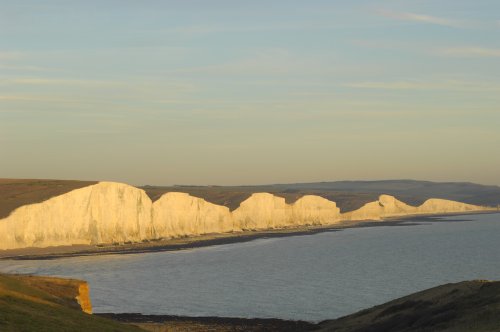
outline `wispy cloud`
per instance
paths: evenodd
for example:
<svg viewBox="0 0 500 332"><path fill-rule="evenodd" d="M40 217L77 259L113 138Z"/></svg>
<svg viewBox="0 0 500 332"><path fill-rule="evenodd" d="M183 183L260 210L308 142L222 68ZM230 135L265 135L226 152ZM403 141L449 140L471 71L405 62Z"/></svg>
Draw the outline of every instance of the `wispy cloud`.
<svg viewBox="0 0 500 332"><path fill-rule="evenodd" d="M214 73L227 75L242 74L258 75L263 74L277 74L291 71L290 68L294 68L291 64L293 61L288 51L279 49L275 49L273 50L267 50L263 52L258 52L250 57L230 61L223 63L197 67L186 68L175 70L175 72L184 73L201 73L210 74Z"/></svg>
<svg viewBox="0 0 500 332"><path fill-rule="evenodd" d="M164 32L176 35L193 36L211 34L215 33L236 32L246 32L265 31L270 28L260 26L244 27L234 27L211 25L191 25L189 26L182 26L176 27L162 31Z"/></svg>
<svg viewBox="0 0 500 332"><path fill-rule="evenodd" d="M76 99L71 99L57 98L41 96L31 95L0 95L0 102L4 101L7 102L11 101L32 102L49 102L53 103L55 102L59 103L63 102L72 103L79 103L84 102L84 100Z"/></svg>
<svg viewBox="0 0 500 332"><path fill-rule="evenodd" d="M273 48L275 49L264 49L255 51L245 57L234 59L221 63L197 67L190 67L182 68L172 71L173 74L206 74L211 75L215 74L221 77L243 76L267 78L264 80L260 80L257 84L262 85L268 84L273 85L277 82L271 82L268 78L273 77L276 79L286 77L290 78L294 75L321 75L330 74L334 72L349 70L356 70L357 68L353 66L349 67L333 66L331 64L332 58L336 55L327 54L311 56L298 54L287 49Z"/></svg>
<svg viewBox="0 0 500 332"><path fill-rule="evenodd" d="M0 51L0 61L7 60L15 60L19 59L23 57L23 54L19 52L5 51Z"/></svg>
<svg viewBox="0 0 500 332"><path fill-rule="evenodd" d="M436 47L429 43L418 43L402 41L382 40L373 39L371 40L354 40L351 42L354 46L376 49L384 49L406 51L415 54L422 54L434 56L453 57L476 58L491 58L500 57L500 48L491 48L478 46L442 47Z"/></svg>
<svg viewBox="0 0 500 332"><path fill-rule="evenodd" d="M386 10L378 10L377 13L382 16L393 19L397 20L415 22L423 23L456 28L462 28L466 26L466 24L460 21L446 18L422 14L407 12L397 12Z"/></svg>
<svg viewBox="0 0 500 332"><path fill-rule="evenodd" d="M500 91L500 85L496 84L490 84L487 82L472 82L456 80L441 80L439 81L400 81L386 82L382 81L360 82L355 82L342 84L343 87L365 89L403 90L439 90L462 91Z"/></svg>
<svg viewBox="0 0 500 332"><path fill-rule="evenodd" d="M5 70L12 71L39 72L52 71L55 69L23 63L20 63L20 60L26 59L27 54L22 52L14 51L0 51L0 69Z"/></svg>
<svg viewBox="0 0 500 332"><path fill-rule="evenodd" d="M498 48L471 47L460 47L458 48L449 48L441 49L437 51L438 54L446 56L463 57L500 57L500 49Z"/></svg>
<svg viewBox="0 0 500 332"><path fill-rule="evenodd" d="M86 79L51 78L35 77L26 77L16 78L12 78L0 79L0 86L11 86L15 85L24 86L36 86L39 88L47 88L52 89L62 87L93 89L99 89L108 91L118 91L118 93L124 93L127 95L120 98L133 97L140 98L140 96L148 99L154 96L165 96L167 90L169 95L187 93L195 91L196 87L192 84L188 83L141 78L142 79L129 79L120 81L114 80Z"/></svg>
<svg viewBox="0 0 500 332"><path fill-rule="evenodd" d="M173 27L168 29L156 30L144 30L145 32L154 33L163 33L181 36L190 37L222 33L245 33L281 31L301 31L328 30L347 27L348 25L337 23L327 23L303 21L301 22L293 22L293 24L277 23L258 25L190 25Z"/></svg>
<svg viewBox="0 0 500 332"><path fill-rule="evenodd" d="M54 95L40 95L32 94L34 95L26 94L13 94L9 95L0 95L0 102L25 102L48 103L52 104L57 103L65 103L86 105L91 104L103 104L105 103L112 104L110 101L100 99L74 98L64 96Z"/></svg>
<svg viewBox="0 0 500 332"><path fill-rule="evenodd" d="M42 72L53 71L53 69L50 69L45 67L26 65L10 65L0 64L0 69L12 71L23 71L38 72Z"/></svg>
<svg viewBox="0 0 500 332"><path fill-rule="evenodd" d="M81 85L90 86L88 85L95 86L123 86L124 84L120 82L114 81L93 80L77 79L63 79L41 78L20 78L8 80L9 83L17 84L30 85Z"/></svg>

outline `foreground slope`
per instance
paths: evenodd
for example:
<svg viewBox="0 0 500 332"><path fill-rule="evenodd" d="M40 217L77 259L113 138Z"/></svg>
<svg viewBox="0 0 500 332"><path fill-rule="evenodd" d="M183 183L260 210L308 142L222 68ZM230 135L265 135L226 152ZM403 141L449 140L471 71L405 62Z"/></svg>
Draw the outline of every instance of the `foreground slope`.
<svg viewBox="0 0 500 332"><path fill-rule="evenodd" d="M75 298L80 292L79 287L87 284L80 281L55 278L39 277L30 277L0 274L0 331L32 331L36 332L81 331L142 331L138 328L84 313L81 308L83 302L83 308L89 308L89 303Z"/></svg>
<svg viewBox="0 0 500 332"><path fill-rule="evenodd" d="M448 331L459 332L474 331L478 332L485 331L500 331L500 282L474 281L461 282L443 285L417 293L347 316L334 320L320 323L321 331L350 332L377 332Z"/></svg>

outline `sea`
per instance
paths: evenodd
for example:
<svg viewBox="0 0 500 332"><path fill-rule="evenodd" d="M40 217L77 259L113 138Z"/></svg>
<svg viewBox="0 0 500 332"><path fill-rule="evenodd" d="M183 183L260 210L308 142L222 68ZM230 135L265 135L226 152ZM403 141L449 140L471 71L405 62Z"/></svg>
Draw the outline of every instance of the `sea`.
<svg viewBox="0 0 500 332"><path fill-rule="evenodd" d="M315 322L340 317L418 291L447 283L469 280L500 280L500 213L414 219L392 225L378 225L326 231L312 235L295 235L277 238L260 238L252 241L176 251L63 258L51 260L0 261L0 272L69 277L88 281L94 312L101 313L134 313L191 316L207 316L292 319Z"/></svg>

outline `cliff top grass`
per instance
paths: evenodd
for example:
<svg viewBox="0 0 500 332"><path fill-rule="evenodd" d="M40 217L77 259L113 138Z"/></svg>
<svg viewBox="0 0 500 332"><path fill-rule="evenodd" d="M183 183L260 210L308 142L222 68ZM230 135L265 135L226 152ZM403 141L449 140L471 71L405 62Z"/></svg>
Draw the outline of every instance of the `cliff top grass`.
<svg viewBox="0 0 500 332"><path fill-rule="evenodd" d="M231 210L235 210L240 204L254 193L259 192L268 192L285 199L288 204L292 203L305 195L317 195L337 203L342 212L354 210L378 198L378 193L342 192L319 190L292 190L271 185L267 186L149 186L138 187L144 190L153 202L157 200L166 192L184 192L196 197L202 198L211 203L228 207ZM24 205L39 203L74 190L98 183L97 181L58 180L38 179L0 179L0 219L7 217L14 210Z"/></svg>
<svg viewBox="0 0 500 332"><path fill-rule="evenodd" d="M308 189L292 190L270 185L268 186L175 186L165 187L147 186L141 187L151 199L152 201L156 201L164 194L168 192L180 192L187 193L193 196L201 198L211 203L228 207L232 211L238 208L242 202L249 198L253 193L266 192L285 199L287 204L293 203L305 195L314 195L322 197L336 203L342 212L355 210L367 203L378 199L379 193L348 192L326 191L322 190Z"/></svg>
<svg viewBox="0 0 500 332"><path fill-rule="evenodd" d="M41 278L39 284L41 288L37 288L37 277L32 277L28 280L22 276L0 274L0 331L54 332L63 331L143 331L138 328L107 319L83 313L75 304L74 297L74 290L70 287L61 287L61 283L56 281L52 286L48 278Z"/></svg>
<svg viewBox="0 0 500 332"><path fill-rule="evenodd" d="M8 216L15 209L24 205L38 203L42 202L52 197L64 194L72 190L84 187L97 183L96 181L53 180L32 179L0 179L0 219Z"/></svg>

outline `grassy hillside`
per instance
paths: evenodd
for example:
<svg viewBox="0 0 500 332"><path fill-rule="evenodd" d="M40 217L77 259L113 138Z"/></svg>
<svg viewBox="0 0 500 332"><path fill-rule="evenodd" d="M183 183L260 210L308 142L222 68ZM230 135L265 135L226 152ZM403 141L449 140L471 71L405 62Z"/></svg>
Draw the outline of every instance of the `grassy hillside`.
<svg viewBox="0 0 500 332"><path fill-rule="evenodd" d="M240 203L250 197L252 193L263 192L267 192L284 198L287 203L293 203L301 197L310 194L320 196L332 201L336 202L342 211L348 211L357 209L367 203L378 199L378 193L370 193L356 192L356 193L306 189L302 190L292 190L284 189L270 185L271 186L243 186L239 187L229 186L182 186L162 187L146 186L140 188L145 190L149 197L154 201L160 198L162 194L173 191L189 193L190 195L202 198L212 203L225 206L232 210L234 210L239 207Z"/></svg>
<svg viewBox="0 0 500 332"><path fill-rule="evenodd" d="M142 187L153 201L159 198L163 193L171 191L185 192L213 203L226 206L233 210L237 208L239 204L255 192L268 192L285 198L288 203L293 203L299 198L308 194L321 196L337 203L342 212L356 210L366 203L376 200L382 194L392 195L405 202L412 205L419 205L429 198L439 198L453 200L478 205L497 206L500 202L500 186L488 186L470 183L416 181L412 180L387 180L385 181L347 181L269 185L253 186L172 186L168 187L148 186Z"/></svg>
<svg viewBox="0 0 500 332"><path fill-rule="evenodd" d="M500 282L467 281L458 283L444 285L417 293L338 319L321 323L321 331L350 332L406 332L443 331L464 332L473 331L477 332L500 331Z"/></svg>
<svg viewBox="0 0 500 332"><path fill-rule="evenodd" d="M420 204L425 200L431 198L440 198L460 201L471 204L496 206L495 205L500 204L500 187L492 185L483 185L466 182L439 182L408 180L386 180L382 181L345 181L312 183L292 184L276 185L286 190L310 190L335 191L347 193L351 192L378 193L384 193L396 196L414 205Z"/></svg>
<svg viewBox="0 0 500 332"><path fill-rule="evenodd" d="M55 282L52 286L48 278L42 278L40 283L36 282L37 277L26 278L18 276L0 274L0 331L31 331L35 332L82 331L142 331L135 327L107 319L83 313L74 299L74 291L69 287L61 287L60 283Z"/></svg>

